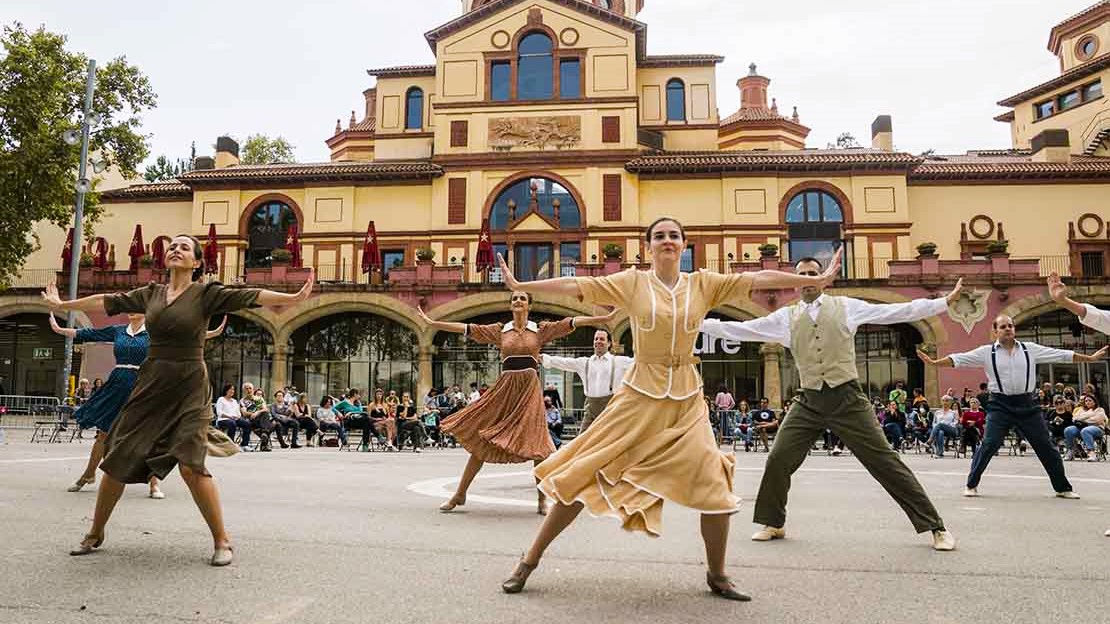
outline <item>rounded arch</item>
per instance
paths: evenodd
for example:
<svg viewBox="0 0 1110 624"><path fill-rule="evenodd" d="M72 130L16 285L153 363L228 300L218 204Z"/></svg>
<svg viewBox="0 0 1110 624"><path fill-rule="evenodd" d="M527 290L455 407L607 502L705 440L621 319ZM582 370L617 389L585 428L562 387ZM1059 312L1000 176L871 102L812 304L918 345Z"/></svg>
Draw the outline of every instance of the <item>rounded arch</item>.
<svg viewBox="0 0 1110 624"><path fill-rule="evenodd" d="M519 55L519 49L521 41L530 34L537 33L541 33L547 36L550 40L552 47L552 54L557 53L560 47L559 37L555 31L545 24L539 23L529 23L517 31L513 36L511 44L511 50L514 55Z"/></svg>
<svg viewBox="0 0 1110 624"><path fill-rule="evenodd" d="M686 84L684 80L679 77L675 76L667 80L665 87L666 121L685 122L687 117L687 99Z"/></svg>
<svg viewBox="0 0 1110 624"><path fill-rule="evenodd" d="M45 315L51 313L51 309L42 302L41 297L23 297L9 298L5 301L0 301L0 318L11 316L24 313ZM75 317L78 326L85 328L93 326L92 322L89 317L85 312L77 311Z"/></svg>
<svg viewBox="0 0 1110 624"><path fill-rule="evenodd" d="M405 130L419 130L423 129L424 123L425 95L424 91L420 86L413 85L408 88L405 93Z"/></svg>
<svg viewBox="0 0 1110 624"><path fill-rule="evenodd" d="M1015 325L1019 325L1027 321L1046 313L1061 309L1044 291L1015 300L1000 310L998 314L1004 314L1013 318ZM1094 305L1110 305L1110 286L1087 286L1079 296L1083 303L1090 303ZM994 319L984 319L990 322Z"/></svg>
<svg viewBox="0 0 1110 624"><path fill-rule="evenodd" d="M588 225L586 205L579 190L563 176L548 170L536 170L525 172L519 172L502 180L489 194L486 199L482 214L484 219L489 219L497 200L508 188L521 181L533 178L545 178L555 182L568 190L578 207L580 224L578 229L586 229Z"/></svg>
<svg viewBox="0 0 1110 624"><path fill-rule="evenodd" d="M418 336L423 336L425 329L424 324L411 306L402 303L393 297L375 293L360 293L354 300L349 293L324 293L308 300L305 304L290 311L280 319L280 329L276 336L278 344L286 344L294 332L311 321L343 312L361 312L373 314L392 320L412 331ZM423 340L420 346L426 346Z"/></svg>
<svg viewBox="0 0 1110 624"><path fill-rule="evenodd" d="M289 206L296 216L298 228L303 232L303 226L305 222L303 211L297 202L287 195L280 193L266 193L253 199L241 213L239 221L238 233L241 240L246 240L248 237L250 218L261 205L272 202L281 202Z"/></svg>
<svg viewBox="0 0 1110 624"><path fill-rule="evenodd" d="M457 299L434 308L429 314L434 320L455 321L484 314L504 313L508 319L511 315L509 308L509 290L485 292ZM593 306L583 303L572 297L545 297L534 298L530 308L534 311L569 316L592 315L598 312Z"/></svg>
<svg viewBox="0 0 1110 624"><path fill-rule="evenodd" d="M796 184L783 194L779 204L779 225L786 225L786 214L787 208L792 199L800 193L813 190L824 191L833 196L840 205L843 212L843 220L842 224L846 227L854 223L854 210L851 202L842 189L835 185L824 181L816 180L808 180Z"/></svg>
<svg viewBox="0 0 1110 624"><path fill-rule="evenodd" d="M847 288L830 291L830 294L853 297L859 299L875 303L903 303L911 301L911 298L892 291L874 288ZM949 339L948 331L938 317L930 317L923 320L905 323L915 328L922 337L923 343L938 344L948 343Z"/></svg>

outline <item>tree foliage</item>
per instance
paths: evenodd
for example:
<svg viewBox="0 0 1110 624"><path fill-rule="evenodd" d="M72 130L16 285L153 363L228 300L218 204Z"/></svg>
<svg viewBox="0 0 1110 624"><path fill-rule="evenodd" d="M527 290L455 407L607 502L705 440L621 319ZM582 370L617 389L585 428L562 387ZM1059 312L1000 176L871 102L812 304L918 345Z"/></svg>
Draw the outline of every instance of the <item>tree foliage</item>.
<svg viewBox="0 0 1110 624"><path fill-rule="evenodd" d="M827 149L842 149L859 148L861 146L857 139L849 132L843 132L837 136L835 143L827 143Z"/></svg>
<svg viewBox="0 0 1110 624"><path fill-rule="evenodd" d="M66 50L66 37L40 28L31 32L21 24L4 25L0 38L3 53L0 57L0 223L0 284L8 283L39 244L32 230L36 222L48 221L67 228L72 220L80 145L70 146L61 139L64 131L80 131L88 60L84 55ZM156 97L147 78L122 57L97 67L97 81L92 111L101 118L90 139L90 152L129 177L136 175L136 168L148 153L147 137L140 134L141 114L155 106ZM86 195L86 224L94 223L100 214L96 192Z"/></svg>
<svg viewBox="0 0 1110 624"><path fill-rule="evenodd" d="M290 163L295 162L294 146L281 136L271 138L263 134L253 134L248 137L242 146L240 162L245 165L257 165Z"/></svg>
<svg viewBox="0 0 1110 624"><path fill-rule="evenodd" d="M168 181L176 178L183 173L188 170L183 161L179 159L175 161L171 160L164 155L160 155L153 164L146 166L143 176L146 181L151 183Z"/></svg>

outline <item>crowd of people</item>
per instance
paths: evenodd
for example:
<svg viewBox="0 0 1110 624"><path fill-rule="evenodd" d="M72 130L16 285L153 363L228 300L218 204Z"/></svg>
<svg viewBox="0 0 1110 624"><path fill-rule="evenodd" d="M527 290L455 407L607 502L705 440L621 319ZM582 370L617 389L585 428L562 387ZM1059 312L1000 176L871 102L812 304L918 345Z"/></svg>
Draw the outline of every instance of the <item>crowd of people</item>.
<svg viewBox="0 0 1110 624"><path fill-rule="evenodd" d="M914 388L911 395L906 392L904 382L898 381L885 397L870 397L876 418L892 448L900 451L920 446L933 457L943 458L946 451L958 449L958 455L973 454L983 439L986 420L984 406L989 398L986 383L981 384L977 392L967 387L959 397L951 387L941 398L939 407L931 407L921 388ZM1094 462L1105 456L1105 440L1110 431L1110 419L1100 403L1097 388L1088 382L1080 395L1074 387L1060 383L1044 382L1035 394L1053 442L1067 461L1082 459ZM762 446L768 451L782 419L789 410L791 400L787 398L780 413L771 408L766 397L760 399L756 408L746 398L738 401L725 385L720 385L711 402L711 420L714 430L722 437L743 441L744 449L749 452ZM826 430L820 449L839 456L844 450L843 442L830 430ZM1018 454L1024 456L1028 446L1018 430L1015 439Z"/></svg>

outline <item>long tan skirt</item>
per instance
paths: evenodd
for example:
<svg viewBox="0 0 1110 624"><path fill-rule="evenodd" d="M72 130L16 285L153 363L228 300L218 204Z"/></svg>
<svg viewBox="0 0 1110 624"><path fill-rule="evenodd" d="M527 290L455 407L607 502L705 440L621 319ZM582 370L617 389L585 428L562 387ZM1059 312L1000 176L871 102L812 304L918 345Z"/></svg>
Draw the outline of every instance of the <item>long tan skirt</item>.
<svg viewBox="0 0 1110 624"><path fill-rule="evenodd" d="M211 395L205 362L199 359L175 360L161 358L147 360L142 366L134 389L108 434L106 457L99 468L117 480L126 483L146 483L152 475L164 479L179 462L200 474L209 474L205 466L205 459L208 455L225 457L239 452L239 448L226 435L212 427Z"/></svg>
<svg viewBox="0 0 1110 624"><path fill-rule="evenodd" d="M663 501L668 500L708 514L730 514L738 511L740 499L733 494L734 456L720 451L709 424L707 407L699 393L685 400L651 399L623 385L586 432L572 441L534 469L540 488L546 495L566 505L581 501L591 515L615 517L627 531L642 531L653 537L661 536Z"/></svg>
<svg viewBox="0 0 1110 624"><path fill-rule="evenodd" d="M440 422L441 431L452 436L476 458L488 463L517 463L544 459L556 451L546 424L538 374L533 368L519 371L504 371L493 385L480 399Z"/></svg>

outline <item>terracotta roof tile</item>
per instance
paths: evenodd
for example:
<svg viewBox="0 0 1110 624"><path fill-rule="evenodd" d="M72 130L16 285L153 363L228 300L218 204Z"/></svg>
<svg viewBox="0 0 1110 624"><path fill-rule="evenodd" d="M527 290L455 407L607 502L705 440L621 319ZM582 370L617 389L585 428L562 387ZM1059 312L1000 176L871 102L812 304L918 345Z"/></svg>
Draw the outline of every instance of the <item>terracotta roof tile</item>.
<svg viewBox="0 0 1110 624"><path fill-rule="evenodd" d="M1086 179L1110 180L1110 158L1083 156L1073 156L1071 161L1066 163L1034 162L1029 150L982 150L960 155L931 156L911 172L909 178L910 182L925 180L991 180L1004 181L1016 179L1035 180Z"/></svg>
<svg viewBox="0 0 1110 624"><path fill-rule="evenodd" d="M192 192L189 187L177 180L164 182L136 184L103 192L99 196L101 200L167 199L191 198Z"/></svg>
<svg viewBox="0 0 1110 624"><path fill-rule="evenodd" d="M724 126L741 121L764 121L787 120L787 118L776 112L769 109L759 108L743 108L721 121L721 125Z"/></svg>
<svg viewBox="0 0 1110 624"><path fill-rule="evenodd" d="M671 152L640 157L627 163L626 169L633 173L717 173L740 172L882 170L907 170L920 163L922 159L907 153L867 149L831 150L802 149L798 150L720 152L716 151L688 152Z"/></svg>
<svg viewBox="0 0 1110 624"><path fill-rule="evenodd" d="M227 167L222 169L194 170L183 175L180 180L190 187L218 182L313 181L347 180L352 181L430 179L442 175L443 171L439 166L425 161L374 161L370 162L336 162L283 164Z"/></svg>
<svg viewBox="0 0 1110 624"><path fill-rule="evenodd" d="M1075 14L1065 19L1053 27L1055 29L1066 26L1072 22L1078 20L1103 7L1103 6L1110 5L1110 0L1099 0L1099 1Z"/></svg>
<svg viewBox="0 0 1110 624"><path fill-rule="evenodd" d="M430 65L408 65L371 69L367 70L368 75L380 78L397 77L431 76L435 74L436 67L435 63Z"/></svg>
<svg viewBox="0 0 1110 624"><path fill-rule="evenodd" d="M1110 67L1110 53L1097 59L1074 68L1057 77L998 102L998 106L1012 107L1035 97L1046 94Z"/></svg>
<svg viewBox="0 0 1110 624"><path fill-rule="evenodd" d="M1048 45L1048 49L1055 54L1059 53L1059 48L1063 38L1074 33L1073 29L1083 27L1083 22L1089 18L1097 21L1099 17L1092 14L1104 12L1110 16L1110 0L1101 0L1064 20L1051 29Z"/></svg>

